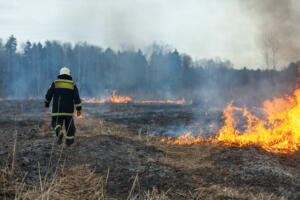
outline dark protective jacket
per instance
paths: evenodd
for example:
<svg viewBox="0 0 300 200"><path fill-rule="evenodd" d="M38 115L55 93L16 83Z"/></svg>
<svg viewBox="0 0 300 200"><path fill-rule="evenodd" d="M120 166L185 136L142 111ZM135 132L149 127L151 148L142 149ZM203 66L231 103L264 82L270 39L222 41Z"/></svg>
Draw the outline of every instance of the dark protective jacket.
<svg viewBox="0 0 300 200"><path fill-rule="evenodd" d="M50 103L52 98L53 98L52 109L52 116L73 116L74 108L74 103L78 112L82 109L81 102L78 90L75 84L72 80L72 77L68 75L62 74L64 75L59 75L57 80L54 81L49 88L46 95L45 100L45 102L48 106Z"/></svg>

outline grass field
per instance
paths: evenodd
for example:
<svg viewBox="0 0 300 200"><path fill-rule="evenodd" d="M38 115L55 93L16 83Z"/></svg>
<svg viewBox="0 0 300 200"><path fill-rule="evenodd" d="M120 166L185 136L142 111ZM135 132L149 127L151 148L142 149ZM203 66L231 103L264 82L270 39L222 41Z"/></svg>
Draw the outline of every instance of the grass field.
<svg viewBox="0 0 300 200"><path fill-rule="evenodd" d="M155 115L151 116L155 119L143 120L144 126L138 126L128 119L124 120L124 109L110 109L96 115L94 106L85 105L85 118L74 120L77 127L75 144L71 147L61 146L56 145L56 139L50 125L49 110L44 109L41 101L26 102L21 104L17 101L2 102L1 113L8 113L0 117L0 199L76 199L80 200L105 199L141 199L154 200L163 199L243 200L255 200L300 199L300 151L290 155L276 155L252 146L242 148L230 147L214 144L203 144L188 146L181 146L162 143L160 135L145 134L145 127L154 126L149 122L156 119ZM165 112L169 112L170 107L160 107ZM132 114L139 113L130 107ZM160 120L168 120L161 116Z"/></svg>

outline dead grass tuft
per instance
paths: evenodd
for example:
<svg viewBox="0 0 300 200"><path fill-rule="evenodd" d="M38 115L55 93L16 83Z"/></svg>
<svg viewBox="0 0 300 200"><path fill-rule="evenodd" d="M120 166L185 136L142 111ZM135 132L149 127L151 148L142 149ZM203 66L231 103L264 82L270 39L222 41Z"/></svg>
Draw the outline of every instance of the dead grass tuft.
<svg viewBox="0 0 300 200"><path fill-rule="evenodd" d="M197 200L206 200L227 199L237 199L258 200L286 200L282 198L279 198L273 194L263 193L253 194L249 189L251 188L247 188L239 189L230 187L226 187L218 185L213 185L209 187L200 187L189 193L189 198Z"/></svg>
<svg viewBox="0 0 300 200"><path fill-rule="evenodd" d="M93 171L89 170L88 166L79 166L64 170L59 177L56 177L52 180L48 182L41 188L35 189L24 193L22 198L35 200L50 199L62 200L66 199L83 200L91 200L95 199L100 200L105 199L107 180L105 177L98 175Z"/></svg>
<svg viewBox="0 0 300 200"><path fill-rule="evenodd" d="M155 187L151 192L149 191L145 192L144 196L139 199L142 200L170 200L170 199L167 195L167 193L159 193L157 189Z"/></svg>

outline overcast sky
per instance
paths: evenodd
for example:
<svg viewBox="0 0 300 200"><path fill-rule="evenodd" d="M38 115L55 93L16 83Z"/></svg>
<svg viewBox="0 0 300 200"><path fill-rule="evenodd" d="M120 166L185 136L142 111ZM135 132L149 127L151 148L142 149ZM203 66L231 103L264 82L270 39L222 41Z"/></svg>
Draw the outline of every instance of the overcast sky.
<svg viewBox="0 0 300 200"><path fill-rule="evenodd" d="M144 49L155 41L161 43L169 45L182 53L187 53L195 59L219 57L223 59L230 59L237 68L245 66L257 68L262 65L261 52L257 49L256 38L257 31L255 25L248 16L244 14L237 0L50 0L0 0L0 38L5 40L13 33L21 44L27 40L33 41L58 40L64 42L86 41L92 44L99 45L104 48L110 47L116 50L129 48Z"/></svg>

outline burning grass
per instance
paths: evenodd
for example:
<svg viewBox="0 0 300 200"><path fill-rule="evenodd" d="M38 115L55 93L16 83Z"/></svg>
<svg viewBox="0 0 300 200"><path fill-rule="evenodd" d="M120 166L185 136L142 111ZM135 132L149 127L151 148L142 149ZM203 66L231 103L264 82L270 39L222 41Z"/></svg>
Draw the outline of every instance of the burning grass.
<svg viewBox="0 0 300 200"><path fill-rule="evenodd" d="M115 92L117 91L113 91L112 95L109 97L97 99L98 98L83 98L83 102L86 103L102 104L107 102L116 103L128 103L130 102L140 104L184 104L186 103L184 98L177 100L143 100L137 101L139 100L133 100L131 97L127 96L120 96Z"/></svg>
<svg viewBox="0 0 300 200"><path fill-rule="evenodd" d="M230 102L224 111L225 123L223 127L217 132L215 138L210 137L209 139L202 138L201 136L195 137L189 132L177 138L170 137L167 139L163 139L160 141L172 144L186 145L197 144L206 142L211 143L219 143L231 146L236 146L240 147L253 145L258 146L266 151L278 154L291 154L297 152L300 146L300 89L294 92L291 96L287 95L283 98L276 98L272 101L266 100L263 107L258 110L262 111L264 116L261 118L250 113L247 108L240 108L233 106L233 102ZM243 117L247 119L247 123L244 127L245 131L241 131L236 127L240 120L235 118L235 112L242 112Z"/></svg>

